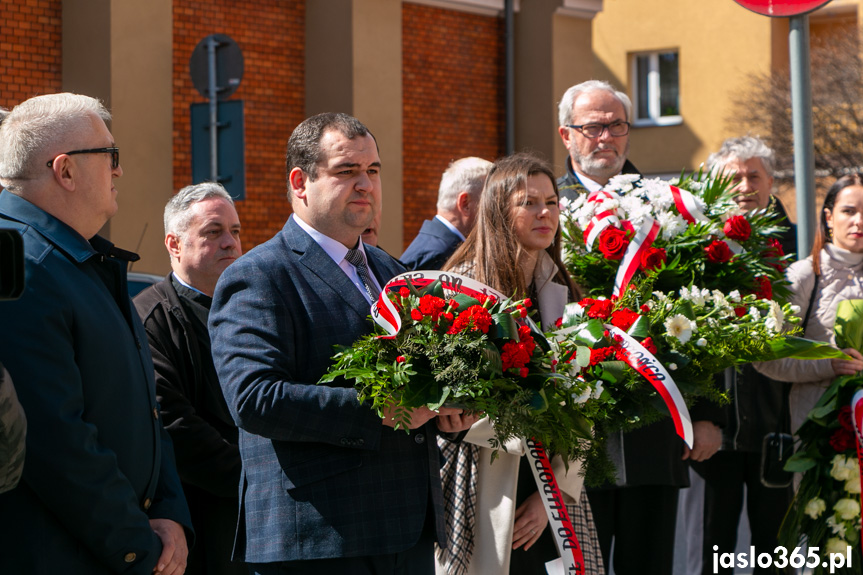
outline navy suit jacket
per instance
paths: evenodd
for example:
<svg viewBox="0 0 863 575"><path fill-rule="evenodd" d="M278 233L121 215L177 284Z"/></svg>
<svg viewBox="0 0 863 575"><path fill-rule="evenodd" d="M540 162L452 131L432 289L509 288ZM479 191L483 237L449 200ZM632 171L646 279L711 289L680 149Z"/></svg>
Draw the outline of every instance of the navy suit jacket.
<svg viewBox="0 0 863 575"><path fill-rule="evenodd" d="M368 302L337 264L291 217L277 236L244 255L226 270L218 282L209 319L213 356L228 405L240 430L240 450L243 462L240 522L234 557L257 563L385 554L406 550L418 541L432 500L439 541L444 539L439 455L434 422L408 433L383 426L380 418L366 405L359 405L354 388L347 381L315 385L330 364L335 344L347 345L371 331ZM370 268L383 283L403 270L396 261L379 249L366 247Z"/></svg>
<svg viewBox="0 0 863 575"><path fill-rule="evenodd" d="M412 270L439 270L463 241L460 238L436 218L423 221L421 229L417 236L401 256L400 260L404 266Z"/></svg>

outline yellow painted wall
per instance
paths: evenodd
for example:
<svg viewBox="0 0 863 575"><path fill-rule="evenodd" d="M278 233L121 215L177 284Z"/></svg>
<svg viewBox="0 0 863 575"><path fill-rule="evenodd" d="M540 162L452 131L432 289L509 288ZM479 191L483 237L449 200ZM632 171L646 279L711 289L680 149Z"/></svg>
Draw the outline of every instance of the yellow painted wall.
<svg viewBox="0 0 863 575"><path fill-rule="evenodd" d="M768 73L773 63L772 53L783 53L773 47L771 31L774 25L769 18L752 13L730 0L604 0L603 10L593 21L593 41L597 77L609 81L632 96L630 56L634 53L675 48L679 50L680 105L682 124L674 126L632 128L630 158L643 173L672 173L695 168L729 136L739 135L728 123L732 94L746 90L746 76L750 73Z"/></svg>

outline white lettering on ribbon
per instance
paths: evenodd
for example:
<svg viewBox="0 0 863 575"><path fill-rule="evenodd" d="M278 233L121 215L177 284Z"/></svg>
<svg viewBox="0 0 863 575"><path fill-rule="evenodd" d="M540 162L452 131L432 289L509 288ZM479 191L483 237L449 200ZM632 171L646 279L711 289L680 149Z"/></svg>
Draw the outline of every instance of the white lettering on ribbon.
<svg viewBox="0 0 863 575"><path fill-rule="evenodd" d="M671 376L660 362L645 348L637 341L622 330L612 325L604 325L621 347L628 364L650 382L664 400L673 421L677 433L692 449L694 437L691 419L683 397Z"/></svg>

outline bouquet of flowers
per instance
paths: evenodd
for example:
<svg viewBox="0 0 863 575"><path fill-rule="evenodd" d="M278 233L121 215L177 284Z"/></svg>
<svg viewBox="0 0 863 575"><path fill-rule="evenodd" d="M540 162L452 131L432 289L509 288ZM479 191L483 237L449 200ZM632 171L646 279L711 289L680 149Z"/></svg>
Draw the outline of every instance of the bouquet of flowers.
<svg viewBox="0 0 863 575"><path fill-rule="evenodd" d="M566 246L565 263L576 281L594 295L617 295L629 284L651 276L654 289L665 292L675 292L682 286L696 286L700 289L728 291L735 289L771 299L774 288L779 287L779 295L787 294L782 285L782 272L787 260L776 237L784 229L776 223L776 213L760 210L743 213L733 200L729 179L699 172L681 180L676 186L657 179L645 179L637 175L617 175L600 192L581 195L573 201L561 200L561 222Z"/></svg>
<svg viewBox="0 0 863 575"><path fill-rule="evenodd" d="M585 401L582 414L594 423L597 443L617 430L629 430L670 413L680 436L689 443L693 435L686 406L702 396L721 403L727 398L713 384L714 375L734 365L783 357L814 358L842 354L829 346L792 337L799 322L792 305L773 300L787 292L782 272L787 260L775 235L781 231L772 213L756 211L743 214L737 207L729 190L729 179L699 172L676 185L629 175L615 176L604 189L562 204L562 228L566 240L565 263L576 281L591 294L564 316L559 344L581 379L574 389ZM610 475L610 463L602 458L588 462L588 482L597 483Z"/></svg>
<svg viewBox="0 0 863 575"><path fill-rule="evenodd" d="M817 549L823 559L814 565L816 574L828 572L825 567L829 553L845 555L850 553L851 561L847 569L835 572L858 573L861 565L861 483L859 426L855 430L855 408L859 411L863 410L863 405L858 406L858 391L863 388L863 375L837 377L809 414L807 419L797 432L801 443L797 452L787 462L785 470L803 473L798 490L780 531L780 543L788 548L797 547L805 539L810 549ZM863 351L863 300L846 300L839 303L835 328L837 344L841 347L852 347Z"/></svg>
<svg viewBox="0 0 863 575"><path fill-rule="evenodd" d="M380 416L387 407L395 407L395 423L404 427L409 409L426 406L434 410L446 405L486 414L494 424L496 439L493 446L500 447L511 437L534 438L552 452L564 455L564 461L582 456L589 448L590 426L570 392L566 377L555 372L557 361L547 340L527 316L532 304L530 300L512 300L463 276L430 272L412 272L395 278L386 287L373 311L379 325L387 326L343 349L334 356L335 363L320 382L330 382L338 378L353 380L361 402L369 402Z"/></svg>

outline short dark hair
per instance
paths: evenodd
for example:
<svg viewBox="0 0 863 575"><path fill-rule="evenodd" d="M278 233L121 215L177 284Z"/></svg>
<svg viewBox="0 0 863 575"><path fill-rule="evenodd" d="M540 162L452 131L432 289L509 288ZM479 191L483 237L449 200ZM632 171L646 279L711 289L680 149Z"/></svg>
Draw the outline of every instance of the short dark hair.
<svg viewBox="0 0 863 575"><path fill-rule="evenodd" d="M349 139L370 135L374 137L365 125L352 116L342 113L322 113L306 119L295 128L288 141L286 156L286 172L288 176L293 168L300 168L313 182L317 177L317 165L322 159L320 142L324 134L330 130L336 130Z"/></svg>

